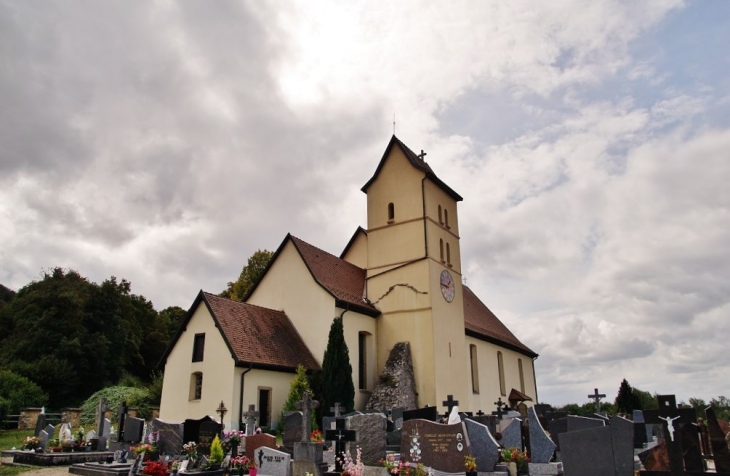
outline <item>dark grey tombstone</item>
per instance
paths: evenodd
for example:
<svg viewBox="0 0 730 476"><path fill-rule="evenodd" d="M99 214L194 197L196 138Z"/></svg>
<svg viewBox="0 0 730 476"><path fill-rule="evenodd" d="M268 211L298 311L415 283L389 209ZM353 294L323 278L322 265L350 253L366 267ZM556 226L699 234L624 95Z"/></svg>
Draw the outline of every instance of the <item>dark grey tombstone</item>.
<svg viewBox="0 0 730 476"><path fill-rule="evenodd" d="M325 430L332 429L336 428L335 427L336 417L332 416L324 416L323 418L322 429L323 435ZM325 440L325 444L328 446L332 446L332 442Z"/></svg>
<svg viewBox="0 0 730 476"><path fill-rule="evenodd" d="M464 455L471 455L468 433L463 422L447 425L440 424L424 420L405 420L402 430L401 449L401 462L420 463L437 471L449 473L459 473L464 471Z"/></svg>
<svg viewBox="0 0 730 476"><path fill-rule="evenodd" d="M551 438L556 445L556 450L560 452L559 435L568 431L568 417L563 418L548 420L548 425Z"/></svg>
<svg viewBox="0 0 730 476"><path fill-rule="evenodd" d="M403 419L404 423L409 420L416 419L422 419L434 422L438 420L439 416L438 414L437 407L433 406L434 407L426 407L418 409L410 410L405 410L403 413Z"/></svg>
<svg viewBox="0 0 730 476"><path fill-rule="evenodd" d="M34 432L34 436L37 437L39 436L41 431L45 429L46 423L46 414L41 412L38 416L36 423Z"/></svg>
<svg viewBox="0 0 730 476"><path fill-rule="evenodd" d="M545 417L548 422L552 421L553 420L565 418L569 415L568 412L560 411L549 411L545 413Z"/></svg>
<svg viewBox="0 0 730 476"><path fill-rule="evenodd" d="M517 418L501 421L502 428L501 435L503 436L499 442L504 448L508 449L513 447L521 450L523 449L522 430L522 420Z"/></svg>
<svg viewBox="0 0 730 476"><path fill-rule="evenodd" d="M472 454L476 458L477 470L483 472L493 472L495 466L498 461L500 453L499 445L492 435L489 427L471 419L467 419L464 421L469 437Z"/></svg>
<svg viewBox="0 0 730 476"><path fill-rule="evenodd" d="M183 439L184 443L193 442L199 443L199 438L200 426L205 422L215 422L210 416L206 416L201 419L186 419L183 424Z"/></svg>
<svg viewBox="0 0 730 476"><path fill-rule="evenodd" d="M375 466L379 465L379 461L385 458L386 454L386 437L387 417L382 413L378 412L352 416L348 418L348 423L349 429L357 431L358 441L357 445L361 448L362 454L362 461L367 466Z"/></svg>
<svg viewBox="0 0 730 476"><path fill-rule="evenodd" d="M111 422L108 418L104 418L102 428L102 436L108 436L111 432Z"/></svg>
<svg viewBox="0 0 730 476"><path fill-rule="evenodd" d="M55 428L53 425L49 424L47 424L44 429L48 435L49 437L49 439L53 439Z"/></svg>
<svg viewBox="0 0 730 476"><path fill-rule="evenodd" d="M210 453L210 447L215 437L221 433L221 425L214 421L205 421L200 424L198 439L198 452L207 457Z"/></svg>
<svg viewBox="0 0 730 476"><path fill-rule="evenodd" d="M294 443L302 441L302 421L303 417L302 412L297 411L295 412L287 412L284 417L283 442L283 446L293 449Z"/></svg>
<svg viewBox="0 0 730 476"><path fill-rule="evenodd" d="M137 443L141 442L143 438L144 424L144 420L134 417L126 416L125 421L125 430L122 436L122 441L133 443Z"/></svg>
<svg viewBox="0 0 730 476"><path fill-rule="evenodd" d="M559 435L561 450L561 457L563 464L564 476L616 476L612 446L611 427L602 427L563 433Z"/></svg>
<svg viewBox="0 0 730 476"><path fill-rule="evenodd" d="M496 416L492 415L474 415L476 416L469 417L469 419L486 426L489 428L490 432L493 436L497 433L497 426L498 420Z"/></svg>
<svg viewBox="0 0 730 476"><path fill-rule="evenodd" d="M576 431L605 426L605 421L600 418L594 418L571 415L568 415L565 419L554 420L549 422L550 427L551 439L558 445L556 449L560 450L558 435L564 432Z"/></svg>
<svg viewBox="0 0 730 476"><path fill-rule="evenodd" d="M615 476L634 476L634 453L633 448L634 426L632 421L618 416L615 416L610 419L610 428L614 462Z"/></svg>
<svg viewBox="0 0 730 476"><path fill-rule="evenodd" d="M534 407L528 409L529 428L530 448L530 458L532 463L547 463L551 460L557 446L549 437L542 427Z"/></svg>
<svg viewBox="0 0 730 476"><path fill-rule="evenodd" d="M723 472L730 473L730 452L727 443L725 434L720 426L714 411L711 406L705 409L707 420L707 424L716 470L719 473Z"/></svg>
<svg viewBox="0 0 730 476"><path fill-rule="evenodd" d="M183 442L183 425L180 423L170 423L157 419L150 420L149 426L153 432L157 432L159 436L158 447L162 454L171 455L178 455L182 454L182 448L183 444L188 442Z"/></svg>
<svg viewBox="0 0 730 476"><path fill-rule="evenodd" d="M402 428L403 422L404 421L403 416L405 409L404 407L394 407L391 412L391 417L394 424L394 429L398 429Z"/></svg>
<svg viewBox="0 0 730 476"><path fill-rule="evenodd" d="M704 472L704 467L699 434L699 428L697 424L691 423L683 425L679 431L679 438L681 438L681 446L683 451L684 467L686 471Z"/></svg>
<svg viewBox="0 0 730 476"><path fill-rule="evenodd" d="M632 418L634 425L634 448L643 448L643 445L648 442L647 437L646 425L643 414L642 410L633 410L632 414Z"/></svg>
<svg viewBox="0 0 730 476"><path fill-rule="evenodd" d="M38 437L40 443L37 445L45 450L47 448L48 444L49 437L48 433L44 430L41 430L37 437Z"/></svg>
<svg viewBox="0 0 730 476"><path fill-rule="evenodd" d="M395 451L399 451L402 434L402 429L398 429L391 432L388 432L386 436L386 443L389 448L387 449Z"/></svg>

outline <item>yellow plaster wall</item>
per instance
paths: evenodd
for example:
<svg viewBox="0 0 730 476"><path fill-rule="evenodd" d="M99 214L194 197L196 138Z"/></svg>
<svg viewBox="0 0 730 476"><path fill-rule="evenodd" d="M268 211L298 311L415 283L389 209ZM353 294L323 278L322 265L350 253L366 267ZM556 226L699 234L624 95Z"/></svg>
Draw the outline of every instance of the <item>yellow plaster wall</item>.
<svg viewBox="0 0 730 476"><path fill-rule="evenodd" d="M260 408L258 398L258 394L259 388L266 388L271 390L271 418L274 427L278 425L281 415L281 411L289 393L291 383L297 374L284 372L277 372L257 369L253 369L244 375L244 383L243 412L248 411L249 405L255 405L257 412ZM242 368L237 368L235 377L236 398L235 417L238 421L238 395L240 395L240 389L241 375L247 370ZM245 424L245 416L243 420Z"/></svg>
<svg viewBox="0 0 730 476"><path fill-rule="evenodd" d="M459 229L457 209L457 202L434 183L430 180L426 180L424 186L426 201L426 215L432 218L439 225L438 206L442 205L442 216L444 210L448 212L448 228L444 220L443 228L459 237Z"/></svg>
<svg viewBox="0 0 730 476"><path fill-rule="evenodd" d="M489 413L496 408L494 404L500 396L503 402L507 402L507 398L512 388L520 390L520 384L518 366L518 359L522 359L525 388L525 394L536 400L536 393L534 375L534 363L531 358L519 353L467 335L465 345L465 365L468 389L467 396L464 401L468 402L468 410L475 411L482 410ZM479 394L474 394L472 390L469 348L471 344L477 345L477 354L479 377ZM497 355L498 351L502 351L505 376L505 385L506 397L500 394L498 360ZM533 401L525 404L531 405L537 402Z"/></svg>
<svg viewBox="0 0 730 476"><path fill-rule="evenodd" d="M367 268L368 262L368 238L366 234L362 233L359 233L345 255L343 257L344 260L349 262L354 265L364 269Z"/></svg>
<svg viewBox="0 0 730 476"><path fill-rule="evenodd" d="M355 409L362 410L367 402L374 385L375 379L380 370L376 365L377 360L375 348L375 344L378 339L378 335L377 322L374 318L351 311L348 311L342 314L343 309L337 308L338 315L343 314L343 324L345 340L347 346L352 368L352 377L355 390ZM369 334L372 346L370 350L367 354L367 363L366 368L368 388L364 390L359 389L359 332L365 332Z"/></svg>
<svg viewBox="0 0 730 476"><path fill-rule="evenodd" d="M205 305L202 301L195 311L186 328L168 357L165 367L160 413L160 419L181 422L188 418L201 418L206 415L216 416L215 410L222 400L228 409L234 408L234 402L238 401L234 388L234 361L228 348ZM203 372L202 396L200 400L189 400L191 375L195 372ZM205 333L204 357L202 362L192 362L193 343L195 334ZM225 421L231 422L232 415L228 414Z"/></svg>
<svg viewBox="0 0 730 476"><path fill-rule="evenodd" d="M328 332L332 320L335 316L335 299L315 281L293 244L289 241L247 302L256 305L285 312L314 356L321 364L327 344Z"/></svg>

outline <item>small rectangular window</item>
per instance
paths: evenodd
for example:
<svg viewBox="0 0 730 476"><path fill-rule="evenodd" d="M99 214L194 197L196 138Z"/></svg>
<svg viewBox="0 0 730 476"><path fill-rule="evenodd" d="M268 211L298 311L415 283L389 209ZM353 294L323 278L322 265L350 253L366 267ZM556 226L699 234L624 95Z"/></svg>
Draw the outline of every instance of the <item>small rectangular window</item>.
<svg viewBox="0 0 730 476"><path fill-rule="evenodd" d="M358 387L361 391L367 389L367 339L367 335L361 331L358 336L358 374L359 378Z"/></svg>
<svg viewBox="0 0 730 476"><path fill-rule="evenodd" d="M518 359L518 365L520 384L520 390L523 394L525 392L524 375L523 370L522 359Z"/></svg>
<svg viewBox="0 0 730 476"><path fill-rule="evenodd" d="M500 392L502 396L506 396L506 390L505 379L504 368L503 357L502 352L498 352L497 356L498 358L498 368L499 376Z"/></svg>
<svg viewBox="0 0 730 476"><path fill-rule="evenodd" d="M479 387L478 366L477 349L476 345L471 344L470 347L471 374L472 380L472 389L474 394L479 394Z"/></svg>
<svg viewBox="0 0 730 476"><path fill-rule="evenodd" d="M192 362L202 362L204 357L205 334L203 333L201 334L195 334L194 340Z"/></svg>

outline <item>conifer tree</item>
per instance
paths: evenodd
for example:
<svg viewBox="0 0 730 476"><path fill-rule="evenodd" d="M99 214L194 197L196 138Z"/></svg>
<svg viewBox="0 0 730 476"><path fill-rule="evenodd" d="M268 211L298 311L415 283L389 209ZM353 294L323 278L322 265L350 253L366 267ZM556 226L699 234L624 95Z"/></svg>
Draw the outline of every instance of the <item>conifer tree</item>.
<svg viewBox="0 0 730 476"><path fill-rule="evenodd" d="M615 400L615 405L618 412L630 413L634 410L641 409L641 402L631 386L626 379L623 379L620 385L619 391Z"/></svg>
<svg viewBox="0 0 730 476"><path fill-rule="evenodd" d="M322 394L324 414L330 414L329 410L336 402L345 407L346 411L354 410L354 398L355 392L352 377L352 368L350 362L348 349L345 341L342 317L336 317L331 326L328 339L328 344L324 356L322 368Z"/></svg>

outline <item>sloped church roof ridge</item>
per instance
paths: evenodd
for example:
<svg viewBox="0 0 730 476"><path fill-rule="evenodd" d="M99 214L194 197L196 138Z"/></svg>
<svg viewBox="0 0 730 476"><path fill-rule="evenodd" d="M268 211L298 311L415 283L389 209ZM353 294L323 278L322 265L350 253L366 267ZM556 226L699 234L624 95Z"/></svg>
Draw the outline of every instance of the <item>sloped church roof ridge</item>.
<svg viewBox="0 0 730 476"><path fill-rule="evenodd" d="M395 146L399 147L413 167L425 173L427 177L452 198L457 201L463 201L463 198L456 192L436 176L434 172L424 159L416 154L394 135L393 135L382 157L374 174L371 178L360 190L366 193L369 187L377 178L392 148Z"/></svg>

